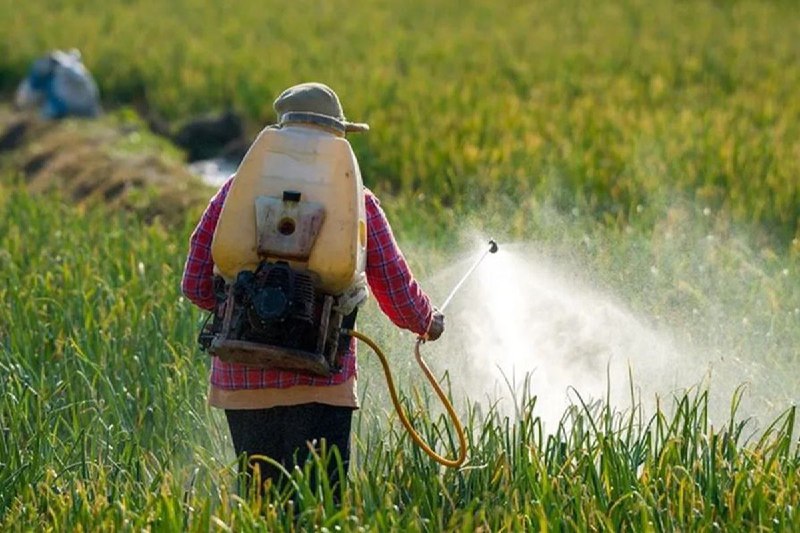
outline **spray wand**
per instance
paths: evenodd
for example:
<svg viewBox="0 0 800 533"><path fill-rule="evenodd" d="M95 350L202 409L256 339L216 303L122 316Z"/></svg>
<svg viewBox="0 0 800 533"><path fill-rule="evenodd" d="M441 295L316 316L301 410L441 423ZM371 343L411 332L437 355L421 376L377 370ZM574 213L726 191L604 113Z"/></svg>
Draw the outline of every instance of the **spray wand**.
<svg viewBox="0 0 800 533"><path fill-rule="evenodd" d="M482 253L482 254L454 287L439 309L442 313L447 306L466 280L489 253L496 253L498 250L498 244L491 238L488 243L490 247Z"/></svg>
<svg viewBox="0 0 800 533"><path fill-rule="evenodd" d="M459 442L459 453L456 459L446 458L435 452L423 439L413 427L402 409L387 360L384 354L377 344L368 337L354 330L348 330L346 333L366 343L379 357L387 382L387 386L394 406L400 420L414 442L428 455L437 462L447 467L460 467L466 460L467 443L463 428L452 405L431 371L421 356L420 347L426 340L425 336L418 337L414 350L416 360L442 403L455 427ZM489 253L496 253L498 249L497 243L492 238L489 242L490 247L485 251L481 255L455 286L439 309L442 313L465 281Z"/></svg>

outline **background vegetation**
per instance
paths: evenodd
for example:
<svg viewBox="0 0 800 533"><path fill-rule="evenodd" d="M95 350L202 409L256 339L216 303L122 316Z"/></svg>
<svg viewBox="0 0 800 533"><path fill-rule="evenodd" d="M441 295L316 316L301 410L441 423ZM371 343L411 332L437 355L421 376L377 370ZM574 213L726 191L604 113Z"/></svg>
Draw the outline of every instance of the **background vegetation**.
<svg viewBox="0 0 800 533"><path fill-rule="evenodd" d="M159 1L2 2L0 88L12 89L33 59L49 48L77 46L95 73L108 106L145 98L162 115L176 119L230 105L246 113L256 128L274 120L271 103L282 89L303 80L322 80L339 91L349 118L371 122L374 131L354 138L367 182L375 188L422 200L426 207L469 211L486 207L486 201L502 193L512 198L514 212L527 213L546 198L565 210L577 208L607 222L623 224L640 206L648 209L662 199L684 196L763 227L784 246L797 234L800 151L800 101L796 97L800 79L798 10L793 2L731 1L688 2L628 0L617 2L506 1L460 4L452 0L375 1L359 8L344 0L283 2Z"/></svg>
<svg viewBox="0 0 800 533"><path fill-rule="evenodd" d="M796 437L796 411L800 355L800 286L797 269L800 210L800 12L793 1L458 2L454 0L352 3L338 0L283 2L142 1L0 2L0 90L10 95L32 59L50 48L78 47L98 81L109 116L96 124L68 121L27 139L19 154L3 154L0 205L0 525L5 530L252 530L309 529L428 531L451 530L799 530L800 458ZM303 80L322 80L338 90L350 119L370 122L372 132L352 138L367 184L379 193L415 270L424 281L473 241L474 232L534 243L547 255L571 263L655 323L666 324L738 361L744 378L756 366L767 375L775 424L753 431L736 393L721 424L711 419L708 392L698 388L646 410L633 396L628 410L581 402L566 411L560 425L544 430L536 397L518 397L515 417L467 401L464 411L471 440L469 465L459 471L442 471L415 449L380 401L381 379L365 349L361 360L365 406L358 414L352 481L339 508L327 490L307 486L308 471L294 473L302 497L273 494L265 501L244 501L235 495L232 452L223 419L204 405L207 363L193 342L202 315L177 293L187 237L210 191L185 174L172 148L147 133L128 107L142 103L172 121L233 105L247 116L252 132L274 120L270 103L283 88ZM441 450L453 443L448 427L433 410L411 409ZM392 345L399 338L372 306L363 314L363 328ZM63 157L48 160L47 180L24 163L60 145ZM103 192L140 178L148 187L129 189L116 204ZM103 180L113 181L76 197L72 185ZM405 371L406 351L394 355L406 384L415 382ZM83 164L96 170L69 179Z"/></svg>

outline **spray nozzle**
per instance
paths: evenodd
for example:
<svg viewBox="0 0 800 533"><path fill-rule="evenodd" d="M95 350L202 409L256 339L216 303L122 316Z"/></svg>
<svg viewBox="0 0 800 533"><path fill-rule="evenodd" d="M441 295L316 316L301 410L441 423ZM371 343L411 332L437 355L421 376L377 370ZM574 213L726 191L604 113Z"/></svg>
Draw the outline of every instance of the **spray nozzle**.
<svg viewBox="0 0 800 533"><path fill-rule="evenodd" d="M496 253L498 250L498 246L495 240L490 238L489 243L490 246L489 251L491 253Z"/></svg>

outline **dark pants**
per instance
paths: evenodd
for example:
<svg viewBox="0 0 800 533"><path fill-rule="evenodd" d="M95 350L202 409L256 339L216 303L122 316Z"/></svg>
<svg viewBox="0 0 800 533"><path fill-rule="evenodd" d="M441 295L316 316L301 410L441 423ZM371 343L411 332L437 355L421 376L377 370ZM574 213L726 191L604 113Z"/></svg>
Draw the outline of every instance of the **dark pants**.
<svg viewBox="0 0 800 533"><path fill-rule="evenodd" d="M225 411L236 455L245 458L246 464L239 472L247 475L246 482L250 484L256 464L260 470L261 488L268 478L275 484L282 484L284 476L278 467L262 460L248 458L254 455L267 456L281 465L290 473L296 465L301 467L310 458L310 446L318 453L322 451L321 443L324 438L328 452L336 446L341 457L345 476L349 465L351 424L353 408L311 403L293 406L282 406L265 409ZM331 455L327 465L327 473L332 487L339 484L339 466ZM338 495L340 487L333 491Z"/></svg>

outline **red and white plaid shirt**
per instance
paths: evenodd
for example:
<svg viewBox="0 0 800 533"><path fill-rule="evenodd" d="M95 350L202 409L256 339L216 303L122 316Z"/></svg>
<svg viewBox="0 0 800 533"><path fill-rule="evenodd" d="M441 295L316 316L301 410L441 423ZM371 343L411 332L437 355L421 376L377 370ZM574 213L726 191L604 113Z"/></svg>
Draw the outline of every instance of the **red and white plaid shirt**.
<svg viewBox="0 0 800 533"><path fill-rule="evenodd" d="M433 309L430 300L415 280L405 259L394 238L391 228L378 200L370 190L364 188L368 232L367 241L366 277L371 290L380 308L395 325L421 335L426 333L431 321ZM289 371L266 369L221 361L216 357L212 357L211 385L228 390L270 388L284 388L299 385L315 385L320 386L340 384L357 374L355 339L351 339L350 347L341 358L341 371L329 377L321 377ZM211 200L190 238L190 248L184 270L181 288L186 297L202 309L213 310L215 303L213 288L213 264L211 245L219 216L233 178L229 178Z"/></svg>

